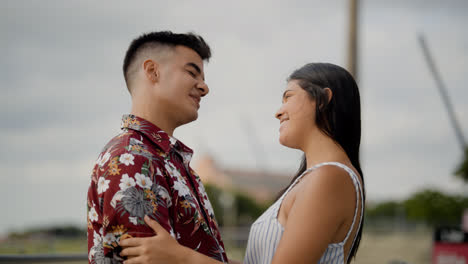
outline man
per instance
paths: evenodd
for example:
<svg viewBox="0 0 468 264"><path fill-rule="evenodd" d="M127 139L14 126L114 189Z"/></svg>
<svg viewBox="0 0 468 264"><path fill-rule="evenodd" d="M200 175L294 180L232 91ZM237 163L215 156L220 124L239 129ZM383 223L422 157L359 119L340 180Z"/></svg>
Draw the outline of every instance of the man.
<svg viewBox="0 0 468 264"><path fill-rule="evenodd" d="M154 236L153 230L144 223L145 214L159 222L179 243L220 261L228 262L211 205L200 179L190 167L192 150L172 136L176 128L197 119L200 101L209 91L204 78L204 61L208 61L211 56L210 48L200 36L193 34L177 34L166 31L145 34L134 40L129 47L124 60L123 70L126 83L132 98L131 114L123 116L122 125L122 133L112 139L99 156L93 170L91 183L88 193L88 250L90 263L119 263L123 260L119 255L119 241L127 237Z"/></svg>

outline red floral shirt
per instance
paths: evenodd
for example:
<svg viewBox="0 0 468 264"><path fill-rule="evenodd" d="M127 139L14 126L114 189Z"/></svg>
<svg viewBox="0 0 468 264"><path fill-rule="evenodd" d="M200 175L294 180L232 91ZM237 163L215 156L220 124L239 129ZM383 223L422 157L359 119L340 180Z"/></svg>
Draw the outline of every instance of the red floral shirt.
<svg viewBox="0 0 468 264"><path fill-rule="evenodd" d="M122 122L123 132L111 140L105 147L99 156L93 169L91 182L88 192L87 206L88 240L89 263L120 263L123 259L118 255L121 249L118 245L120 239L127 237L135 237L154 236L154 231L144 223L143 217L147 215L156 220L181 244L220 261L227 263L227 259L212 207L198 175L191 169L189 165L193 152L181 142L173 138L153 124L141 118L131 115L124 115Z"/></svg>

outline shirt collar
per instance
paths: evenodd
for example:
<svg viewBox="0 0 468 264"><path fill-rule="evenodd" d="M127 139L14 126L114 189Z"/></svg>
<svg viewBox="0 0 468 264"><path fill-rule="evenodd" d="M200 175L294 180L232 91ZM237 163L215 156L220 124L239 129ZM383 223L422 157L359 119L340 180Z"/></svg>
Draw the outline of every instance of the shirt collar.
<svg viewBox="0 0 468 264"><path fill-rule="evenodd" d="M130 129L141 132L149 138L153 142L158 146L167 154L172 149L176 150L183 158L184 162L189 162L193 154L193 150L188 147L180 141L175 138L170 136L164 131L152 123L144 119L134 115L128 114L122 116L122 120L121 129Z"/></svg>

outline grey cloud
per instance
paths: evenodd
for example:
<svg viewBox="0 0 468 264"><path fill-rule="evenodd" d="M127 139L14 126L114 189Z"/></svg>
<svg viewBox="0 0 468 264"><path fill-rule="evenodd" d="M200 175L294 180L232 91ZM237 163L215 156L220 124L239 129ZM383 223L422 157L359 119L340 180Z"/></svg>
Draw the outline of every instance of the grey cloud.
<svg viewBox="0 0 468 264"><path fill-rule="evenodd" d="M318 1L202 2L184 1L170 4L147 1L137 3L120 1L109 3L89 1L72 2L54 1L8 1L7 7L0 10L0 28L4 36L0 43L6 51L0 62L1 113L7 113L0 117L0 173L6 179L0 190L1 198L19 201L6 209L11 217L0 224L0 233L12 227L67 220L85 224L85 195L92 163L107 140L119 131L120 115L129 111L130 102L121 73L121 63L129 42L142 32L159 29L170 29L183 32L192 30L203 35L213 48L214 57L206 67L207 79L211 92L203 101L198 121L176 130L176 136L195 149L195 159L205 152L211 152L223 166L256 168L255 155L248 143L241 119L248 117L267 155L265 167L292 175L298 166L300 152L283 147L278 142L278 123L273 116L280 104L280 98L290 72L305 63L313 61L327 61L344 66L346 41L346 6L344 1ZM468 37L461 33L466 24L466 1L399 1L362 1L360 82L363 104L363 163L369 199L400 198L424 186L439 185L443 188L458 191L452 172L461 154L457 145L435 86L427 70L414 34L420 30L425 31L447 84L466 134L468 130L465 83L468 57ZM30 221L23 211L32 212L35 217ZM66 189L72 184L76 188Z"/></svg>

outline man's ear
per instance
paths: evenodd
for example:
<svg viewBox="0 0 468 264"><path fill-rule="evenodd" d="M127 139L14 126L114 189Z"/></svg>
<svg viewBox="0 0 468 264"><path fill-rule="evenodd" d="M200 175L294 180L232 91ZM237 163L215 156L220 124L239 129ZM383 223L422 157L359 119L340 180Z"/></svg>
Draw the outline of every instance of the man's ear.
<svg viewBox="0 0 468 264"><path fill-rule="evenodd" d="M147 79L154 83L158 82L159 80L160 75L159 70L159 65L154 61L150 59L143 61L143 70L145 75Z"/></svg>

